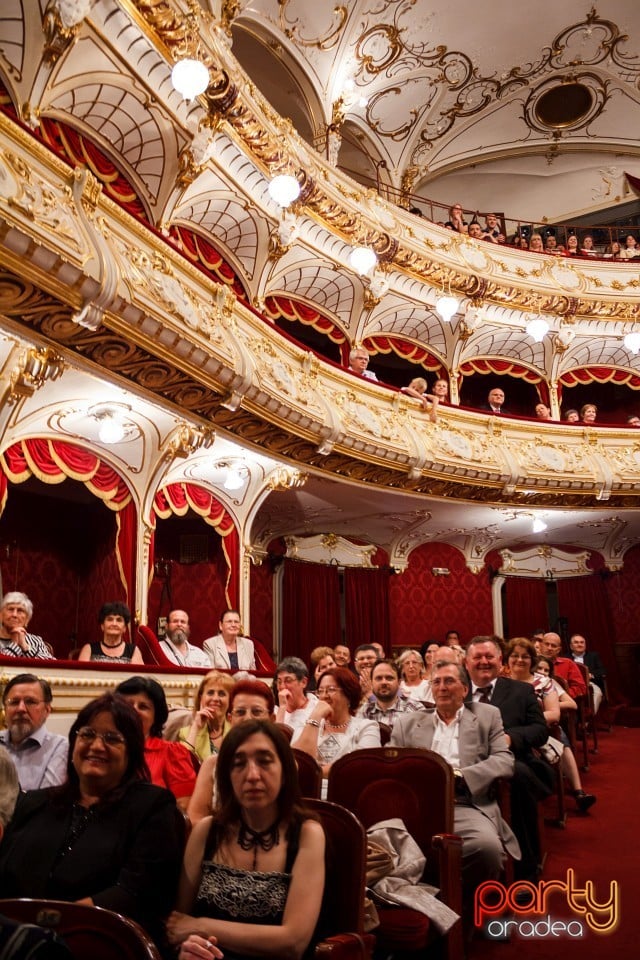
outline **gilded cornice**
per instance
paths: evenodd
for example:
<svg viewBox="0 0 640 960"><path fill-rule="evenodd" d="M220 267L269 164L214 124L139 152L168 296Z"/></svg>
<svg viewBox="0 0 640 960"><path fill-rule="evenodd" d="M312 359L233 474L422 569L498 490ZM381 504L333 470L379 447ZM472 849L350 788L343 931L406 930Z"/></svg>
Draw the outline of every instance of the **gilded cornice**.
<svg viewBox="0 0 640 960"><path fill-rule="evenodd" d="M310 150L294 132L289 121L278 116L237 64L222 34L203 23L200 40L206 44L214 69L214 81L199 101L206 111L205 123L218 130L221 123L265 177L284 171L297 173L303 190L296 207L346 242L371 245L381 259L396 270L436 288L444 287L461 296L481 298L487 303L529 313L545 312L551 315L631 321L640 321L640 282L636 267L619 264L569 262L480 243L446 233L427 221L420 221L368 190L363 199L363 189ZM167 14L172 4L150 0L135 0L139 15L146 19L150 34L156 36L158 45L176 52L183 38L176 39L174 21ZM158 7L164 11L164 19L158 15Z"/></svg>

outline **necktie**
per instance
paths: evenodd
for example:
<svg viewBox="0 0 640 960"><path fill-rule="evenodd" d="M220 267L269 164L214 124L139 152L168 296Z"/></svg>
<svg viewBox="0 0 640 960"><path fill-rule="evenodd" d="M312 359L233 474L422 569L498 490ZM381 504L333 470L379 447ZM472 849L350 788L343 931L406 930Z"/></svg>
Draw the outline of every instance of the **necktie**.
<svg viewBox="0 0 640 960"><path fill-rule="evenodd" d="M480 695L478 702L485 703L491 703L491 697L492 689L491 684L487 686L477 688Z"/></svg>

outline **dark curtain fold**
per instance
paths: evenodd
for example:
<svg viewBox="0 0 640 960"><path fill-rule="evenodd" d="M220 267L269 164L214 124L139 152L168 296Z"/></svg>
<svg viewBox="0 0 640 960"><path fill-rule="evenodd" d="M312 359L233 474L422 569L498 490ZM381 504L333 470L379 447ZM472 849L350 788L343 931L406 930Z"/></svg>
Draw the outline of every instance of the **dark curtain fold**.
<svg viewBox="0 0 640 960"><path fill-rule="evenodd" d="M389 570L377 569L345 568L344 575L346 634L346 641L352 651L360 644L376 642L381 643L386 653L390 654L389 596Z"/></svg>
<svg viewBox="0 0 640 960"><path fill-rule="evenodd" d="M286 559L284 565L282 604L282 656L298 656L308 663L310 650L320 645L334 646L341 641L340 612L340 585L338 567L331 565L322 565Z"/></svg>
<svg viewBox="0 0 640 960"><path fill-rule="evenodd" d="M546 582L541 578L530 578L512 577L506 579L505 592L506 632L508 638L521 637L530 637L534 629L541 627L547 627L548 619L546 596Z"/></svg>
<svg viewBox="0 0 640 960"><path fill-rule="evenodd" d="M606 588L600 575L596 574L591 576L579 577L567 579L559 579L557 583L559 616L567 619L568 637L575 633L579 633L585 637L588 649L598 651L610 676L616 672L616 667L614 646L615 640Z"/></svg>

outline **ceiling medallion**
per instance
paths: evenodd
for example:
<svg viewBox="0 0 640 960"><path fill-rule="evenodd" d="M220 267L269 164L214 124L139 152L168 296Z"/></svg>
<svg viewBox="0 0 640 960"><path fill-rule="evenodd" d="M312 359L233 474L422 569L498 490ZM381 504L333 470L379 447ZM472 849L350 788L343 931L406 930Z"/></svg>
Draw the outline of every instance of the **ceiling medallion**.
<svg viewBox="0 0 640 960"><path fill-rule="evenodd" d="M589 113L593 105L594 97L590 89L583 82L569 81L547 89L536 101L534 109L535 114L540 124L554 129L571 127L581 122Z"/></svg>

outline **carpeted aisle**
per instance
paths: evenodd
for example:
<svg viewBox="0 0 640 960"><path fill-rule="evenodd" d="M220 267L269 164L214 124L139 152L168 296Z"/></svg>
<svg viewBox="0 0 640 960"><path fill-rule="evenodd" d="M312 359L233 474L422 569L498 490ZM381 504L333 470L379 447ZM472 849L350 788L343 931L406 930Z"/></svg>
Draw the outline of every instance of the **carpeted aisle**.
<svg viewBox="0 0 640 960"><path fill-rule="evenodd" d="M469 960L597 960L611 957L628 958L640 956L640 871L639 867L640 831L638 812L640 805L640 729L615 726L611 734L601 733L599 754L591 756L589 773L582 774L584 789L597 795L597 803L585 817L575 813L573 799L568 797L569 816L564 830L548 826L546 830L548 855L542 880L566 882L568 869L574 870L576 886L582 889L591 881L595 902L600 903L609 900L611 881L617 881L620 901L618 926L609 934L596 933L589 926L584 916L567 905L566 893L556 890L549 894L548 907L541 917L527 913L515 918L512 912L507 917L522 922L518 933L511 932L510 942L493 942L476 938L469 949ZM555 922L570 924L574 935L582 928L583 936L554 936L546 933L548 916ZM545 936L531 935L532 922L544 921ZM606 914L606 910L596 914L600 921Z"/></svg>

